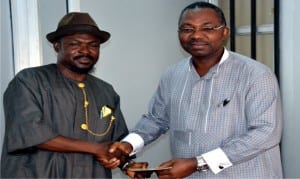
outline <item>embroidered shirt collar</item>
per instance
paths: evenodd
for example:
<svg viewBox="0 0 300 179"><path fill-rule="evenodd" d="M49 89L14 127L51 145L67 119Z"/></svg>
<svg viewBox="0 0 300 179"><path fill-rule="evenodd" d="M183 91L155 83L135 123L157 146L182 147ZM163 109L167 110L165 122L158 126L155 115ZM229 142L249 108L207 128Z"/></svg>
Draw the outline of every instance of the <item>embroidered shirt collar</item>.
<svg viewBox="0 0 300 179"><path fill-rule="evenodd" d="M228 59L229 55L229 54L228 50L224 47L224 51L220 61L219 63L214 65L209 71L207 74L200 78L206 79L209 79L213 77L217 72L219 67L224 61ZM196 73L195 66L194 68L191 58L193 57L189 57L188 70L190 71L194 71L195 75L199 78L201 76L198 76L197 71Z"/></svg>
<svg viewBox="0 0 300 179"><path fill-rule="evenodd" d="M228 50L224 47L224 51L220 61L218 64L219 65L223 63L224 61L228 59L229 55L229 54ZM189 57L189 70L190 72L193 67L193 64L191 58L193 57Z"/></svg>

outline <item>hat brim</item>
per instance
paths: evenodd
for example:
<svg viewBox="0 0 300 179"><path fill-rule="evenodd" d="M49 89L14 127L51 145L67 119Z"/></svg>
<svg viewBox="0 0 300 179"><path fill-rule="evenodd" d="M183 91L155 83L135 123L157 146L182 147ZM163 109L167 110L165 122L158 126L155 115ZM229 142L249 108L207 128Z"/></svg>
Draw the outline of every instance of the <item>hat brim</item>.
<svg viewBox="0 0 300 179"><path fill-rule="evenodd" d="M110 37L110 33L109 33L105 31L101 30L95 26L93 26L85 24L80 24L82 25L70 25L61 27L55 31L47 34L46 37L51 43L58 41L60 38L66 36L78 33L85 33L93 35L99 38L101 43L103 43L107 41Z"/></svg>

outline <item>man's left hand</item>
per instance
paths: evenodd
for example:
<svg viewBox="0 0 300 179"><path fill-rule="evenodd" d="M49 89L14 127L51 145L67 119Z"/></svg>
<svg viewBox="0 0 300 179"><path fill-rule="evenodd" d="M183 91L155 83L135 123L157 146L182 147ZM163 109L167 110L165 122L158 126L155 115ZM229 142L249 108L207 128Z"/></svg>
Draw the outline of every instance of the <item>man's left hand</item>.
<svg viewBox="0 0 300 179"><path fill-rule="evenodd" d="M197 171L197 162L195 158L182 158L180 159L174 159L160 164L158 168L171 167L173 167L172 168L168 170L164 170L158 171L156 172L157 176L161 179L182 178L186 177L190 175L194 172Z"/></svg>

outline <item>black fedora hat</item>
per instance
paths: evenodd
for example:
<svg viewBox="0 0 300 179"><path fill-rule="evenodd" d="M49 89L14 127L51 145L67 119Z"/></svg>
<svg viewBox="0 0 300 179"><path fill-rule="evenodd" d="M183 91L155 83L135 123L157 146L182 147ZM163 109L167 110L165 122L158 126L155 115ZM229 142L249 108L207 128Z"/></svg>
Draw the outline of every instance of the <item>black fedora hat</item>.
<svg viewBox="0 0 300 179"><path fill-rule="evenodd" d="M45 37L52 43L65 36L70 35L77 33L85 33L93 35L99 38L101 42L102 43L106 42L110 37L110 33L106 32L107 31L100 30L95 22L90 16L88 13L78 12L72 12L67 14L62 18L58 24L56 31L48 33Z"/></svg>

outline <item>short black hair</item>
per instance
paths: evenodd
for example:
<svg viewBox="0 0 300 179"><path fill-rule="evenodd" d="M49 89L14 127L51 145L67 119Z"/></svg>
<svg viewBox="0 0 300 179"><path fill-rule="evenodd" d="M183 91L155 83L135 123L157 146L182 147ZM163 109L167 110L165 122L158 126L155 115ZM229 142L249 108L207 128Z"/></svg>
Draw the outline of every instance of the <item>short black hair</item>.
<svg viewBox="0 0 300 179"><path fill-rule="evenodd" d="M223 11L217 6L213 4L206 2L200 1L202 2L195 2L189 5L182 10L179 18L178 24L180 25L181 20L184 13L185 12L188 10L199 8L209 8L215 11L217 14L222 25L226 26L226 21Z"/></svg>

